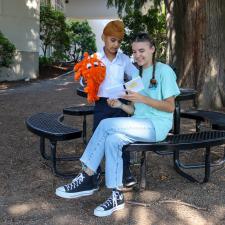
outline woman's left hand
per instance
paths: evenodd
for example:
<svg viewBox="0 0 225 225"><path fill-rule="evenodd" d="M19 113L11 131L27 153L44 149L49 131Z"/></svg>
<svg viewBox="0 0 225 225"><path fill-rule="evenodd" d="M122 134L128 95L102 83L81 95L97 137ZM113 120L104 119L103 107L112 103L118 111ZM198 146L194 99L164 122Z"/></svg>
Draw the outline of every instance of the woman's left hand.
<svg viewBox="0 0 225 225"><path fill-rule="evenodd" d="M129 100L127 101L138 102L142 102L143 104L145 96L142 95L136 92L131 91L127 91L128 94L127 94L121 97L124 99Z"/></svg>

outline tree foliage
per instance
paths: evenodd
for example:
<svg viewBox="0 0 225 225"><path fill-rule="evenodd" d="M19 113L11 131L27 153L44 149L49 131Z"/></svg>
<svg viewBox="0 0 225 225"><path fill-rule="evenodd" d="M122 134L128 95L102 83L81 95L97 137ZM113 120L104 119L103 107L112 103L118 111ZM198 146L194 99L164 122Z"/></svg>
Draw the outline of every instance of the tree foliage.
<svg viewBox="0 0 225 225"><path fill-rule="evenodd" d="M13 63L13 59L16 49L14 45L3 35L1 31L0 32L0 67L8 67Z"/></svg>
<svg viewBox="0 0 225 225"><path fill-rule="evenodd" d="M107 1L107 5L108 7L115 6L117 9L118 14L121 18L123 14L123 10L126 14L134 13L133 12L140 9L147 0L109 0Z"/></svg>
<svg viewBox="0 0 225 225"><path fill-rule="evenodd" d="M225 46L224 42L225 32L225 22L224 18L225 12L225 2L220 0L207 0L203 1L191 0L186 1L180 0L159 0L155 1L151 0L142 0L137 10L141 11L141 8L144 3L154 3L154 8L158 8L163 1L167 11L167 62L176 67L178 78L178 84L182 87L187 87L196 89L198 92L196 102L199 107L203 109L221 109L225 107L225 93L224 89L225 83L225 72L224 65L225 55ZM129 14L134 11L137 0L108 0L108 6L114 6L117 8L120 18L124 11Z"/></svg>
<svg viewBox="0 0 225 225"><path fill-rule="evenodd" d="M153 0L150 2L147 0L107 0L107 6L109 7L113 6L117 8L118 14L123 21L125 25L126 29L126 33L123 41L121 45L121 48L126 54L131 55L131 48L130 41L133 35L139 32L143 31L148 33L155 41L157 49L157 56L160 60L165 61L166 55L166 21L165 10L162 10L162 0ZM147 10L144 14L142 6L146 3L148 3Z"/></svg>
<svg viewBox="0 0 225 225"><path fill-rule="evenodd" d="M97 50L96 44L95 35L92 31L87 21L81 21L83 22L76 21L72 21L72 20L68 22L69 31L69 35L71 44L70 49L68 52L69 56L73 59L74 62L77 62L82 56L84 52L89 52L87 53L91 54Z"/></svg>
<svg viewBox="0 0 225 225"><path fill-rule="evenodd" d="M75 62L79 60L83 53L86 51L90 53L95 52L96 50L95 36L90 27L87 21L82 21L82 22L70 20L67 23L65 17L63 13L54 9L49 5L41 5L40 18L40 31L41 47L43 51L44 56L40 57L40 63L44 64L48 64L54 62L71 59ZM47 56L47 48L51 48L53 51L51 57Z"/></svg>
<svg viewBox="0 0 225 225"><path fill-rule="evenodd" d="M117 10L119 16L122 17L123 15L123 11L126 14L134 13L134 11L140 11L142 6L146 3L150 1L148 0L108 0L107 3L107 7L111 7L114 6ZM152 0L151 3L156 7L160 6L163 1L164 0ZM167 2L166 0L164 1Z"/></svg>
<svg viewBox="0 0 225 225"><path fill-rule="evenodd" d="M160 13L158 9L149 9L147 13L144 16L140 11L136 10L127 14L126 16L122 17L124 23L126 28L126 33L123 41L121 45L121 48L125 54L131 55L132 53L130 42L133 36L139 32L144 31L148 33L155 41L157 52L157 57L161 59L163 61L165 61L166 55L166 31L165 14Z"/></svg>
<svg viewBox="0 0 225 225"><path fill-rule="evenodd" d="M70 44L68 33L68 28L67 26L65 17L63 13L54 9L49 5L41 5L40 12L40 33L41 47L43 51L44 57L46 57L48 47L52 47L53 49L53 58L57 61L65 59L66 56L65 53L69 48Z"/></svg>

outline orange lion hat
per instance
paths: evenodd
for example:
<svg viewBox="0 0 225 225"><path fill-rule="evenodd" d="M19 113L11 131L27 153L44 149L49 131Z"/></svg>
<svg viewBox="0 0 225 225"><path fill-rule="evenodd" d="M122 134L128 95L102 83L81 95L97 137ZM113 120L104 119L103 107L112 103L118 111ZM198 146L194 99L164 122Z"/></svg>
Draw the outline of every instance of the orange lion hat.
<svg viewBox="0 0 225 225"><path fill-rule="evenodd" d="M103 30L103 34L106 36L116 36L114 37L121 39L121 41L124 37L124 25L123 21L119 20L114 20L112 21L111 21L107 24L106 25Z"/></svg>
<svg viewBox="0 0 225 225"><path fill-rule="evenodd" d="M87 94L87 98L88 102L92 103L99 99L98 95L97 97L99 87L103 80L104 80L106 73L106 68L104 64L97 58L97 54L92 55L94 56L89 56L87 52L86 53L85 51L83 60L77 63L74 68L75 74L74 78L76 79L74 80L78 80L82 77L86 84L86 86L84 90Z"/></svg>

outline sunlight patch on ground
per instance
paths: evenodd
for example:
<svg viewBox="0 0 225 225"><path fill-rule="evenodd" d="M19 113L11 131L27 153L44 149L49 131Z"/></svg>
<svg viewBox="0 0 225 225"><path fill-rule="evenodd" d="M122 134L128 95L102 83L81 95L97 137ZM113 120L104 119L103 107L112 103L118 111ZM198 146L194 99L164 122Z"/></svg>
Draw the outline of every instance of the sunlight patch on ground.
<svg viewBox="0 0 225 225"><path fill-rule="evenodd" d="M155 214L154 210L151 210L151 208L141 207L141 206L139 207L135 207L134 211L133 209L133 214L135 217L137 221L137 225L147 225L154 224L154 221L158 220L157 219L156 215Z"/></svg>
<svg viewBox="0 0 225 225"><path fill-rule="evenodd" d="M146 190L142 192L142 194L141 198L144 203L149 203L159 200L161 197L161 193L156 191Z"/></svg>
<svg viewBox="0 0 225 225"><path fill-rule="evenodd" d="M65 87L63 88L57 88L56 91L62 91L67 89L69 89Z"/></svg>
<svg viewBox="0 0 225 225"><path fill-rule="evenodd" d="M14 89L7 89L3 90L0 90L0 94L7 94L7 92L16 90Z"/></svg>
<svg viewBox="0 0 225 225"><path fill-rule="evenodd" d="M214 207L213 210L215 213L216 211L216 218L217 220L213 222L220 224L219 223L221 220L224 221L225 210L225 206L223 205L218 205Z"/></svg>
<svg viewBox="0 0 225 225"><path fill-rule="evenodd" d="M73 82L67 82L69 81L65 82L62 84L59 85L64 86L75 83Z"/></svg>
<svg viewBox="0 0 225 225"><path fill-rule="evenodd" d="M119 224L120 220L123 220L127 218L128 216L129 210L125 204L125 208L121 210L117 211L113 213L113 216L116 222L117 221L119 225L120 223Z"/></svg>
<svg viewBox="0 0 225 225"><path fill-rule="evenodd" d="M190 225L203 225L207 224L207 218L204 218L204 215L200 213L204 211L202 211L195 209L191 208L188 206L178 204L174 206L170 205L170 210L173 210L176 215L176 217L180 219L180 221L183 221L183 224Z"/></svg>
<svg viewBox="0 0 225 225"><path fill-rule="evenodd" d="M79 220L77 217L75 220L74 216L70 215L64 215L62 216L58 216L54 217L53 222L54 224L61 225L70 224L74 223L75 224L74 222L76 221L76 224L85 224L85 221Z"/></svg>
<svg viewBox="0 0 225 225"><path fill-rule="evenodd" d="M20 203L14 204L8 207L8 213L12 215L13 216L19 216L24 215L30 212L30 211L38 209L39 210L41 209L45 211L46 212L51 208L52 210L52 204L51 207L49 203L38 202L40 203Z"/></svg>

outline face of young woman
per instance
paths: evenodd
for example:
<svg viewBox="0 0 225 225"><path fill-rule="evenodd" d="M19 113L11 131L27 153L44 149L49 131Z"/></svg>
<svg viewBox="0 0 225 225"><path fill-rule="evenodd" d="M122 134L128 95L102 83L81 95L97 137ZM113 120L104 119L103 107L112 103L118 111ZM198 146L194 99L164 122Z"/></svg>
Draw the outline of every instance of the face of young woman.
<svg viewBox="0 0 225 225"><path fill-rule="evenodd" d="M145 41L147 42L133 42L132 45L132 49L134 60L136 61L138 65L144 67L142 68L146 68L151 65L152 65L152 57L155 50L154 46L151 47L149 43L149 42Z"/></svg>
<svg viewBox="0 0 225 225"><path fill-rule="evenodd" d="M104 35L103 40L105 43L105 48L104 48L107 55L107 53L109 54L116 55L117 52L120 47L121 43L122 40L117 38L113 36L105 36Z"/></svg>

